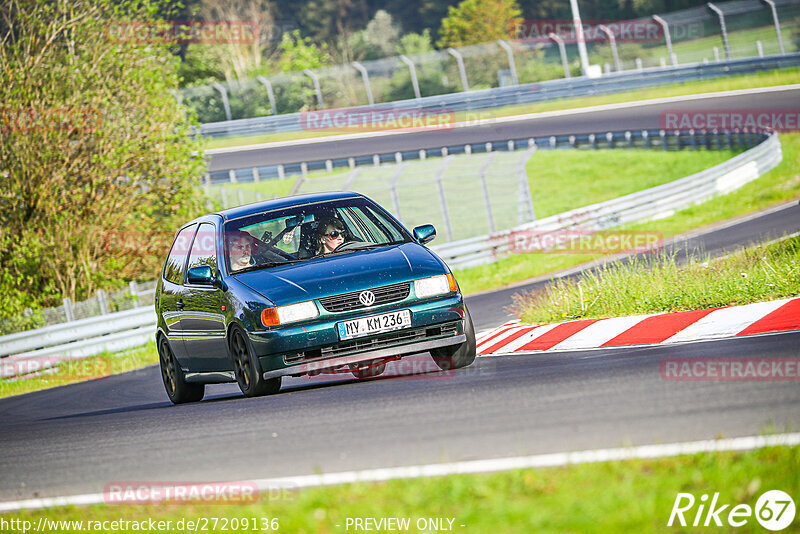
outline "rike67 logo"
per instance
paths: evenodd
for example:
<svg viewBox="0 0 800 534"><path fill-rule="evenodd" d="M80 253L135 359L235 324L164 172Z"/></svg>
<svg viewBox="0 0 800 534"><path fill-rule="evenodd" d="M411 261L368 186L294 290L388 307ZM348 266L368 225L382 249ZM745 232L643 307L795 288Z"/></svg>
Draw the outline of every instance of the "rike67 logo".
<svg viewBox="0 0 800 534"><path fill-rule="evenodd" d="M709 501L709 494L703 494L698 500L692 493L678 493L673 505L667 525L671 527L676 524L685 527L690 524L695 527L701 526L706 527L742 527L746 525L754 518L764 528L771 531L779 531L785 529L793 522L796 512L795 503L788 494L780 490L770 490L762 494L758 499L754 508L746 504L735 505L719 502L719 492L714 493Z"/></svg>

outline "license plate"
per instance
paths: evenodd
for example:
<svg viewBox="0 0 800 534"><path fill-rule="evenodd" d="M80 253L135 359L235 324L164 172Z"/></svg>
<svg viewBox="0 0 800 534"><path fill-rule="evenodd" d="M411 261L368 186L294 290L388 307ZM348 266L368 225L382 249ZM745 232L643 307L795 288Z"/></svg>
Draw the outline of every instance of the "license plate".
<svg viewBox="0 0 800 534"><path fill-rule="evenodd" d="M411 326L411 314L410 310L401 310L399 311L341 322L337 324L340 340L356 338L377 333L386 332Z"/></svg>

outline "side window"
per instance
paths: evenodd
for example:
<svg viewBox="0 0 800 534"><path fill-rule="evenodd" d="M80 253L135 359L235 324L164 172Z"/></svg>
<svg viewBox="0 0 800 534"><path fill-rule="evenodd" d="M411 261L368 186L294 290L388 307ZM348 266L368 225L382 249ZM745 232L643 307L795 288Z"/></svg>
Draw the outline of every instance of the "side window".
<svg viewBox="0 0 800 534"><path fill-rule="evenodd" d="M216 234L213 224L203 223L199 227L194 239L189 256L189 261L187 269L199 266L210 266L212 271L216 271L217 265L216 240Z"/></svg>
<svg viewBox="0 0 800 534"><path fill-rule="evenodd" d="M184 267L189 248L196 225L192 225L185 228L179 232L174 241L165 265L164 272L164 278L168 281L178 285L182 284L184 275Z"/></svg>

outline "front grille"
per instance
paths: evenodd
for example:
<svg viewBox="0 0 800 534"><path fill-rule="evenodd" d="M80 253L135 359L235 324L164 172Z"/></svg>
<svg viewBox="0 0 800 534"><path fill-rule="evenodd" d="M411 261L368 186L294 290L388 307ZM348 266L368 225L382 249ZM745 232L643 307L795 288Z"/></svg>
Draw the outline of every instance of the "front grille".
<svg viewBox="0 0 800 534"><path fill-rule="evenodd" d="M363 291L357 291L323 298L319 301L327 312L344 312L367 308L359 300L359 296ZM404 282L370 289L375 296L375 302L370 307L386 304L403 300L408 297L410 290L410 282Z"/></svg>

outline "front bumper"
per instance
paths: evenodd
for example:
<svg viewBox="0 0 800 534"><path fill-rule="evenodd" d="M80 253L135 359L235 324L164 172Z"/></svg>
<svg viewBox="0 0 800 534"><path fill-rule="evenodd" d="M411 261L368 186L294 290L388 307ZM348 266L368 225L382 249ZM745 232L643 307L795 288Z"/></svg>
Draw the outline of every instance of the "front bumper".
<svg viewBox="0 0 800 534"><path fill-rule="evenodd" d="M399 356L423 352L442 347L460 344L465 341L463 299L459 293L442 298L428 301L407 302L371 309L367 312L340 314L327 314L310 323L277 328L273 330L250 333L250 338L265 378L290 375L302 375L345 365L394 356ZM409 328L343 341L339 339L336 323L358 317L381 314L402 309L410 309L413 322Z"/></svg>

